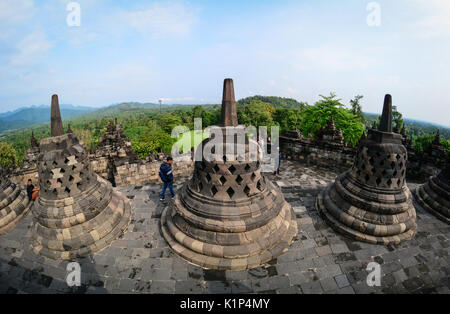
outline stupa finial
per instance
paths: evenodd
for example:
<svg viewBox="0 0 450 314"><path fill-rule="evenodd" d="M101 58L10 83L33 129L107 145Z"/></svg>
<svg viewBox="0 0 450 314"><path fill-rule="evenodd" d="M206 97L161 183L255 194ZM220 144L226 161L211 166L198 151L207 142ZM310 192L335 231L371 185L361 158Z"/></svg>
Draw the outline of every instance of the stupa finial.
<svg viewBox="0 0 450 314"><path fill-rule="evenodd" d="M223 92L222 111L222 126L226 127L229 126L235 127L238 126L237 112L235 98L234 88L234 84L232 79L225 79L224 84Z"/></svg>
<svg viewBox="0 0 450 314"><path fill-rule="evenodd" d="M392 131L392 96L388 93L385 97L383 111L379 131L391 133Z"/></svg>
<svg viewBox="0 0 450 314"><path fill-rule="evenodd" d="M51 109L51 136L53 137L60 136L64 134L63 126L61 117L59 104L58 95L57 96L56 94L52 96Z"/></svg>

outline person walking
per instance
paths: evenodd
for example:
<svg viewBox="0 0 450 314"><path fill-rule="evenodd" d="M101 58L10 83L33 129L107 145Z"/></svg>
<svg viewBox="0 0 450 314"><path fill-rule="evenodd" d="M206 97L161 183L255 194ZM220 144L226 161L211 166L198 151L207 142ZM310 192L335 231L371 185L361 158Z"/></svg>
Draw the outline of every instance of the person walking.
<svg viewBox="0 0 450 314"><path fill-rule="evenodd" d="M163 182L163 188L160 196L160 200L161 202L165 200L165 196L168 186L173 200L175 197L173 186L174 179L172 167L173 162L173 158L168 156L167 161L164 161L160 168L159 175L161 179Z"/></svg>
<svg viewBox="0 0 450 314"><path fill-rule="evenodd" d="M279 146L278 149L278 164L275 172L274 173L275 177L276 176L280 175L280 171L281 163L282 156Z"/></svg>

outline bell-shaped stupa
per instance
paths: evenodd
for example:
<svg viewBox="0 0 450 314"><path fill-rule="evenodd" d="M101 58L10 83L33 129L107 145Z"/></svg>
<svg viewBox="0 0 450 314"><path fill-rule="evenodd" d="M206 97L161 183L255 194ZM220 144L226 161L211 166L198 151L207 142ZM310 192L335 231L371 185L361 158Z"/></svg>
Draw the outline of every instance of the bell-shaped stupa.
<svg viewBox="0 0 450 314"><path fill-rule="evenodd" d="M12 183L7 177L6 171L0 166L0 235L4 235L12 229L28 214L31 203L26 193L20 189L19 185Z"/></svg>
<svg viewBox="0 0 450 314"><path fill-rule="evenodd" d="M130 221L131 215L131 207L127 199L113 190L111 185L99 177L92 171L86 150L73 133L64 133L59 109L58 96L54 94L52 98L51 119L51 133L52 137L44 139L40 142L40 153L38 165L40 193L33 209L35 219L33 227L33 247L35 252L47 257L60 260L72 260L78 257L87 256L104 248L123 233Z"/></svg>
<svg viewBox="0 0 450 314"><path fill-rule="evenodd" d="M245 126L238 126L233 81L227 78L224 83L222 110L222 126L211 130L211 136L203 142L196 152L194 176L182 189L173 202L162 214L162 233L172 249L187 261L207 269L234 270L251 269L276 258L287 250L297 232L297 223L291 207L285 200L280 190L261 173L261 162L257 143L247 138Z"/></svg>
<svg viewBox="0 0 450 314"><path fill-rule="evenodd" d="M420 206L446 223L450 223L450 153L447 158L447 166L440 174L432 178L426 183L415 190L415 199Z"/></svg>
<svg viewBox="0 0 450 314"><path fill-rule="evenodd" d="M412 195L405 182L407 158L407 150L402 144L402 135L392 132L392 99L390 95L386 95L381 122L379 129L369 129L367 138L360 141L353 168L338 177L335 182L320 193L316 200L316 208L327 223L335 230L354 239L376 244L396 244L413 237L417 228L416 223L416 213L412 203Z"/></svg>

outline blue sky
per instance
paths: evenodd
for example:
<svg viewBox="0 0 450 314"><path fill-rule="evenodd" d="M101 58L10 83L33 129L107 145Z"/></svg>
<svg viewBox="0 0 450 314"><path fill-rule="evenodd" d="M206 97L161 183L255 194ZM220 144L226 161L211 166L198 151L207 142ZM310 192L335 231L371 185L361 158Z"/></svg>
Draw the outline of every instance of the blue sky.
<svg viewBox="0 0 450 314"><path fill-rule="evenodd" d="M68 0L0 0L0 113L24 106L49 104L52 93L59 93L61 103L98 107L127 101L154 102L161 98L167 103L220 103L223 78L234 78L237 99L257 94L290 97L313 104L321 95L335 92L346 103L357 94L364 95L363 110L370 112L381 112L384 94L391 93L395 104L405 116L450 126L450 0L390 0L376 1L380 8L380 26L371 27L367 23L369 1L357 0L272 1L266 0L221 1L209 0L173 1L78 0L81 10L81 27L69 27L66 21Z"/></svg>

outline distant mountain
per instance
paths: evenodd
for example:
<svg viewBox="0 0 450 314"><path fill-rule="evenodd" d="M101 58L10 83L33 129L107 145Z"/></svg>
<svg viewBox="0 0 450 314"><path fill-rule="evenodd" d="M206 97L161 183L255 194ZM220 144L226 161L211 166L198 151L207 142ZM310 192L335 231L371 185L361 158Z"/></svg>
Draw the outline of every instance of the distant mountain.
<svg viewBox="0 0 450 314"><path fill-rule="evenodd" d="M97 110L92 114L99 115L107 115L119 113L130 112L141 112L147 110L152 110L159 109L160 105L159 104L149 103L127 102L126 103L122 103L113 105L103 108Z"/></svg>
<svg viewBox="0 0 450 314"><path fill-rule="evenodd" d="M49 122L50 116L50 106L40 105L42 106L36 106L20 108L16 110L4 113L0 113L0 132L7 130L19 129L20 128L27 127L45 122ZM71 105L61 105L61 114L63 119L78 116L95 111L95 108L85 107L78 107Z"/></svg>
<svg viewBox="0 0 450 314"><path fill-rule="evenodd" d="M427 134L434 134L439 130L442 137L450 140L450 127L441 125L435 123L406 118L403 118L406 127L408 131L408 135L421 136ZM364 113L365 117L370 121L376 121L381 114L369 113Z"/></svg>
<svg viewBox="0 0 450 314"><path fill-rule="evenodd" d="M238 104L242 105L246 105L251 103L254 100L265 102L270 104L275 108L296 109L300 109L306 103L300 102L294 99L274 96L263 96L257 95L250 97L244 98L238 101Z"/></svg>

